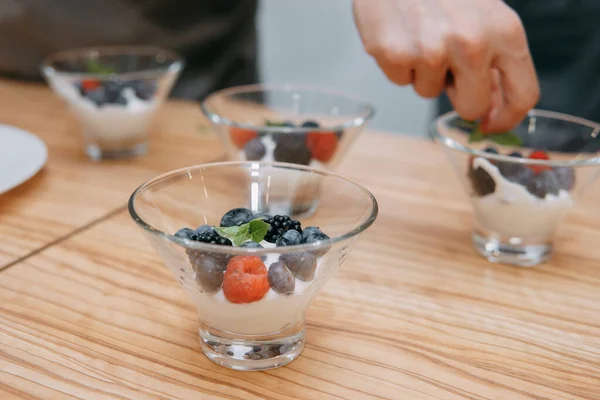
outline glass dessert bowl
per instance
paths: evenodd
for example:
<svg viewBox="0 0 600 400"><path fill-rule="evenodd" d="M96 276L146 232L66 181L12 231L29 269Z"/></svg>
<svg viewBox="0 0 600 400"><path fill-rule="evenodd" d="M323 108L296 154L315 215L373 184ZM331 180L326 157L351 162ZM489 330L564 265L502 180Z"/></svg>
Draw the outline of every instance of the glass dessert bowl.
<svg viewBox="0 0 600 400"><path fill-rule="evenodd" d="M129 201L129 213L198 308L200 323L199 331L201 348L209 359L221 365L238 370L262 370L282 366L294 360L304 348L305 312L314 297L345 259L359 235L373 223L377 215L377 202L368 190L342 177L323 171L291 164L247 162L225 162L195 166L166 173L146 182L133 193ZM293 214L294 203L302 201L307 181L320 186L318 206L310 216L302 219ZM287 214L278 200L275 210L271 207L270 192L287 193Z"/></svg>
<svg viewBox="0 0 600 400"><path fill-rule="evenodd" d="M561 220L592 185L599 171L600 133L600 124L564 114L540 110L531 110L523 121L512 131L493 134L483 134L477 124L463 120L454 112L441 116L431 125L430 134L434 140L442 144L469 195L474 210L475 226L472 236L474 247L479 253L490 261L522 266L535 266L549 259L552 255L554 233Z"/></svg>
<svg viewBox="0 0 600 400"><path fill-rule="evenodd" d="M120 158L144 154L147 149L148 128L157 109L167 97L183 66L183 62L177 54L161 48L146 46L113 46L68 50L55 53L46 58L42 65L42 72L48 83L57 95L63 99L79 122L83 132L86 153L91 159Z"/></svg>
<svg viewBox="0 0 600 400"><path fill-rule="evenodd" d="M287 84L285 85L251 85L229 88L213 93L203 101L202 108L225 147L229 160L268 161L284 162L330 169L337 166L357 136L375 113L372 105L360 99L326 88L316 86Z"/></svg>

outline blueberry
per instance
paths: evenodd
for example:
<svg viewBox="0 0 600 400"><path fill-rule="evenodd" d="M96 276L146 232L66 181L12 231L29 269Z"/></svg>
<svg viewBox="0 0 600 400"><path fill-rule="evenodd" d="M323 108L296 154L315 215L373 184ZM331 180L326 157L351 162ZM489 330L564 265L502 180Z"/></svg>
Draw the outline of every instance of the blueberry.
<svg viewBox="0 0 600 400"><path fill-rule="evenodd" d="M544 199L548 194L557 195L560 190L560 185L558 181L557 177L553 170L545 170L540 173L534 177L527 187L527 190L534 195L540 198Z"/></svg>
<svg viewBox="0 0 600 400"><path fill-rule="evenodd" d="M318 128L320 127L319 123L313 120L305 120L301 125L302 128Z"/></svg>
<svg viewBox="0 0 600 400"><path fill-rule="evenodd" d="M101 86L93 90L89 91L85 93L85 96L93 102L99 107L103 105L107 102L107 99L105 89Z"/></svg>
<svg viewBox="0 0 600 400"><path fill-rule="evenodd" d="M570 191L574 188L575 184L575 172L573 168L567 167L558 167L553 170L560 186L563 190Z"/></svg>
<svg viewBox="0 0 600 400"><path fill-rule="evenodd" d="M121 94L119 96L114 103L115 104L126 106L128 103L126 98Z"/></svg>
<svg viewBox="0 0 600 400"><path fill-rule="evenodd" d="M271 288L278 293L283 294L290 294L294 292L295 286L295 281L294 277L288 268L281 262L275 262L269 267L268 274L268 281Z"/></svg>
<svg viewBox="0 0 600 400"><path fill-rule="evenodd" d="M288 246L297 245L301 244L302 240L302 234L294 229L290 229L283 233L276 241L276 246Z"/></svg>
<svg viewBox="0 0 600 400"><path fill-rule="evenodd" d="M217 291L221 286L223 282L224 273L226 269L226 264L215 258L208 255L201 255L196 257L190 258L190 260L192 267L195 272L195 279L204 291Z"/></svg>
<svg viewBox="0 0 600 400"><path fill-rule="evenodd" d="M266 153L266 149L264 145L259 137L253 139L246 144L244 149L247 160L252 161L259 161L264 157Z"/></svg>
<svg viewBox="0 0 600 400"><path fill-rule="evenodd" d="M266 221L267 221L272 218L272 215L269 214L265 212L257 212L259 213L255 213L253 219L260 219Z"/></svg>
<svg viewBox="0 0 600 400"><path fill-rule="evenodd" d="M497 149L496 149L492 147L488 147L484 149L484 152L494 154L499 154Z"/></svg>
<svg viewBox="0 0 600 400"><path fill-rule="evenodd" d="M303 281L308 281L313 280L317 264L317 260L314 254L307 252L299 253L281 254L279 259L290 271L295 277Z"/></svg>
<svg viewBox="0 0 600 400"><path fill-rule="evenodd" d="M495 182L489 173L482 168L480 167L475 169L471 168L469 171L469 177L471 181L473 189L477 195L481 196L485 196L494 192L496 186Z"/></svg>
<svg viewBox="0 0 600 400"><path fill-rule="evenodd" d="M314 227L310 227L303 230L303 242L307 244L313 243L330 239L330 237L322 232L320 229ZM329 251L329 247L327 247L320 249L314 251L315 256L320 257L324 255ZM306 229L310 231L305 236ZM314 228L310 230L309 228Z"/></svg>
<svg viewBox="0 0 600 400"><path fill-rule="evenodd" d="M214 232L214 228L212 226L208 225L203 225L199 227L195 230L195 231L197 235L201 235L206 232Z"/></svg>
<svg viewBox="0 0 600 400"><path fill-rule="evenodd" d="M220 226L223 227L240 226L251 221L255 217L252 211L246 208L236 208L231 210L224 214L220 222Z"/></svg>
<svg viewBox="0 0 600 400"><path fill-rule="evenodd" d="M533 179L535 174L532 169L525 165L517 163L502 162L498 164L499 170L504 177L510 181L525 186L529 185Z"/></svg>
<svg viewBox="0 0 600 400"><path fill-rule="evenodd" d="M291 121L287 120L283 120L285 121L281 122L280 126L285 127L295 127L295 124Z"/></svg>
<svg viewBox="0 0 600 400"><path fill-rule="evenodd" d="M280 134L277 140L277 144L273 153L274 157L276 161L285 162L303 165L308 165L312 159L312 155L305 142L305 135L289 134Z"/></svg>
<svg viewBox="0 0 600 400"><path fill-rule="evenodd" d="M312 226L307 226L309 227L304 228L302 234L302 241L306 243L307 238L312 235L315 234L322 233L320 229L318 227Z"/></svg>
<svg viewBox="0 0 600 400"><path fill-rule="evenodd" d="M123 84L119 82L112 81L104 82L104 90L106 94L106 102L110 104L127 104L127 100L122 96Z"/></svg>
<svg viewBox="0 0 600 400"><path fill-rule="evenodd" d="M197 236L197 233L193 230L189 228L182 228L176 232L174 236L179 238L183 238L192 240L196 240Z"/></svg>
<svg viewBox="0 0 600 400"><path fill-rule="evenodd" d="M140 99L145 101L149 100L153 97L157 90L157 86L156 82L152 81L142 80L133 81L129 84L134 91L135 95Z"/></svg>
<svg viewBox="0 0 600 400"><path fill-rule="evenodd" d="M521 153L517 151L514 151L509 154L510 157L522 158L523 157Z"/></svg>
<svg viewBox="0 0 600 400"><path fill-rule="evenodd" d="M261 244L253 241L246 241L239 247L248 248L264 248Z"/></svg>
<svg viewBox="0 0 600 400"><path fill-rule="evenodd" d="M247 241L243 243L242 244L240 247L245 248L264 248L261 244L253 241ZM261 258L264 262L266 259L266 255L262 255Z"/></svg>

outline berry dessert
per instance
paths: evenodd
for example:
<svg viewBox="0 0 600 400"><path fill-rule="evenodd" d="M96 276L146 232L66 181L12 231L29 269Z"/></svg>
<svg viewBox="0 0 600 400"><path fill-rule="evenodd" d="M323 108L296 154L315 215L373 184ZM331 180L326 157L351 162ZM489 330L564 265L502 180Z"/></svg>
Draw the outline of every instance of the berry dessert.
<svg viewBox="0 0 600 400"><path fill-rule="evenodd" d="M329 237L318 228L309 226L303 229L301 223L285 215L270 216L264 213L255 213L245 208L235 208L222 215L219 226L202 225L196 229L182 228L173 235L177 238L214 245L214 249L202 250L187 248L186 252L193 272L196 297L199 302L205 304L203 320L222 331L249 334L258 334L279 331L291 323L299 322L311 297L305 294L319 273L320 258L327 254L328 248L312 251L282 252L284 247L328 241ZM231 246L248 249L248 254L234 255L227 251ZM268 253L257 255L251 253L257 249L273 249Z"/></svg>
<svg viewBox="0 0 600 400"><path fill-rule="evenodd" d="M100 69L96 64L89 64L88 71L92 73L100 74L98 79L83 79L74 82L71 78L58 76L50 82L56 92L65 99L67 103L82 124L86 133L95 143L105 148L118 147L130 142L134 143L145 137L151 118L158 106L157 96L158 86L155 79L133 79L127 80L121 79L109 69ZM172 76L166 79L174 79ZM167 82L166 86L172 85Z"/></svg>
<svg viewBox="0 0 600 400"><path fill-rule="evenodd" d="M562 167L553 168L545 165L531 165L515 162L507 162L479 157L474 157L470 159L468 175L473 191L473 201L475 213L485 228L507 237L532 238L544 238L551 234L560 220L573 204L570 192L575 184L575 175L573 169ZM549 154L542 151L532 151L526 158L534 160L550 160ZM507 155L514 158L525 158L520 152L513 152ZM483 151L492 154L499 154L496 148L487 148Z"/></svg>
<svg viewBox="0 0 600 400"><path fill-rule="evenodd" d="M299 125L300 128L314 128L315 132L299 132L263 133L237 127L232 127L229 133L233 145L239 149L240 158L251 161L272 161L285 162L303 165L320 166L329 162L333 157L338 147L338 143L343 136L343 132L324 132L318 122L310 120L306 120ZM266 126L292 128L297 127L291 121L276 122L266 121Z"/></svg>

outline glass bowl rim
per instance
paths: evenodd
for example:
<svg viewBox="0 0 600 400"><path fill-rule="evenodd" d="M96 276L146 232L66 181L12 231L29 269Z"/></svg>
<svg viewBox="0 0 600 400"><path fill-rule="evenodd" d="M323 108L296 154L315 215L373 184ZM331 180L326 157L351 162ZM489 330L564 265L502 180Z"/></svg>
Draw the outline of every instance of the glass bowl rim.
<svg viewBox="0 0 600 400"><path fill-rule="evenodd" d="M201 108L206 117L214 124L269 133L304 133L324 131L342 131L346 129L364 125L367 121L371 120L375 114L375 107L369 102L359 97L326 86L306 84L285 83L283 84L259 84L241 85L223 89L213 92L206 97L201 103ZM210 110L208 103L213 99L239 93L278 91L287 92L292 92L296 90L312 91L316 93L333 95L362 104L365 110L358 116L354 118L350 118L345 122L341 124L324 128L304 127L276 127L263 125L243 123L239 123L224 117Z"/></svg>
<svg viewBox="0 0 600 400"><path fill-rule="evenodd" d="M470 155L480 157L492 160L518 164L533 165L543 165L553 167L567 167L594 166L600 164L600 157L592 157L583 159L563 160L542 160L512 157L507 155L502 155L490 153L480 150L474 149L453 139L442 134L437 128L439 123L443 123L459 116L456 111L451 111L437 117L429 126L428 133L433 141L437 141L446 147ZM584 118L578 117L563 113L539 109L532 109L527 114L526 118L531 118L540 117L564 121L589 127L600 134L600 124L591 121Z"/></svg>
<svg viewBox="0 0 600 400"><path fill-rule="evenodd" d="M108 46L91 46L60 50L50 54L43 59L40 69L47 78L56 75L66 75L82 79L109 80L140 79L148 77L148 75L154 76L161 75L171 72L179 72L185 67L185 62L182 56L177 52L173 50L158 46L150 45L112 45ZM87 57L96 54L96 56L107 55L156 55L161 53L165 54L170 60L167 65L163 67L149 68L143 70L130 72L121 72L106 74L86 72L74 72L61 70L54 67L54 63L59 60L64 60L75 57Z"/></svg>
<svg viewBox="0 0 600 400"><path fill-rule="evenodd" d="M378 214L378 203L375 197L367 188L352 180L332 172L291 163L273 162L235 161L226 161L200 164L180 168L163 173L148 180L140 185L131 195L128 201L128 210L131 217L144 231L191 250L201 250L214 253L238 255L257 255L273 253L289 253L308 252L328 248L335 244L345 241L363 232L373 224ZM370 215L356 227L344 234L310 244L304 244L271 248L248 248L224 246L193 241L186 238L182 238L171 235L149 224L139 216L135 208L135 202L138 196L153 185L179 175L183 176L191 170L201 170L215 168L235 166L240 167L250 167L254 165L265 167L273 167L315 173L324 177L332 177L353 185L370 199L372 208Z"/></svg>

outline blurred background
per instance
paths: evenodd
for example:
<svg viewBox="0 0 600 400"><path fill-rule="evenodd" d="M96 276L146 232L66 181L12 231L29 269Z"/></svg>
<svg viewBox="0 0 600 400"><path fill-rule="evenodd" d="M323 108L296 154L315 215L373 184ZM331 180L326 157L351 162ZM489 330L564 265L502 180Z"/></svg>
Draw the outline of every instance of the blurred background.
<svg viewBox="0 0 600 400"><path fill-rule="evenodd" d="M374 104L378 113L370 125L370 129L397 132L418 136L424 135L429 120L433 111L432 102L418 97L412 88L396 86L389 82L371 58L364 51L353 20L351 0L259 0L260 7L258 17L259 41L259 62L262 80L269 83L295 82L327 85L360 96Z"/></svg>

